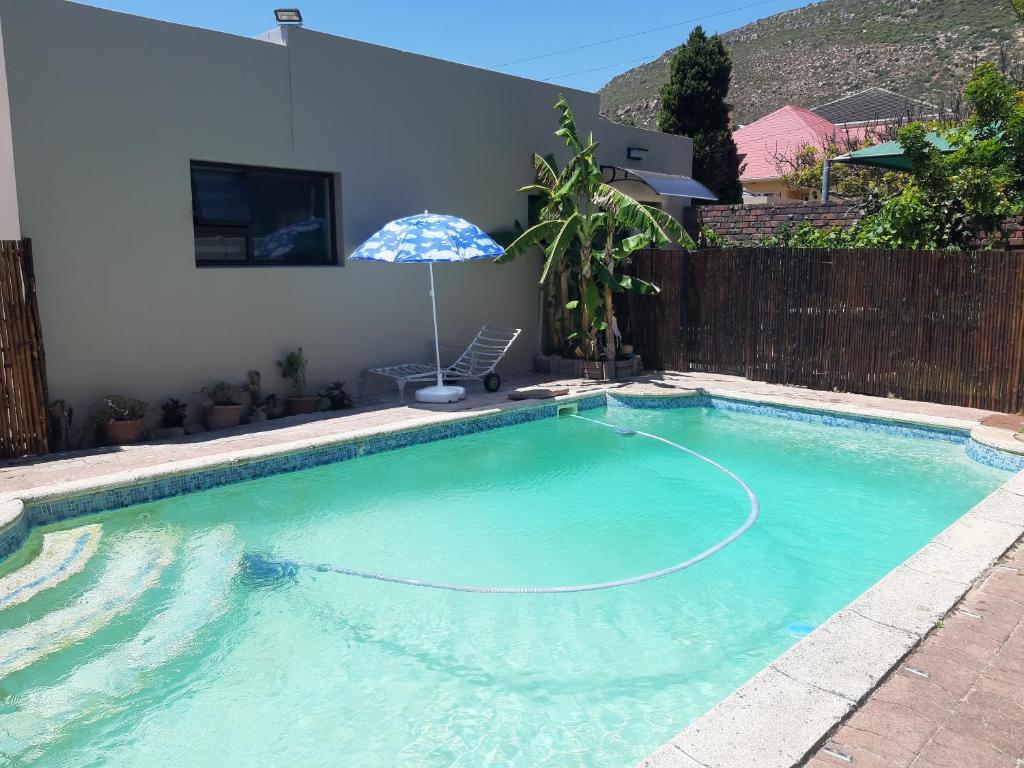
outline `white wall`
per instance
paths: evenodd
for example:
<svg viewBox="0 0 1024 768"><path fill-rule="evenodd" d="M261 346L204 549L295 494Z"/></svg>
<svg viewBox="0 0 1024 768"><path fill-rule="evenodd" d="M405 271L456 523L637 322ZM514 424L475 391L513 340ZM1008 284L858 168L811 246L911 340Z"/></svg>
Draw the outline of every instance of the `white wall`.
<svg viewBox="0 0 1024 768"><path fill-rule="evenodd" d="M186 395L220 378L242 381L249 369L261 370L267 389L284 391L274 363L289 349L302 344L309 358L311 387L339 378L353 383L368 364L425 359L431 332L425 266L354 263L339 267L197 268L194 261L189 164L192 159L334 172L340 179L339 241L346 255L388 220L424 210L461 215L491 232L526 219L526 200L515 189L531 181L530 154L561 151L553 103L564 89L300 29L258 40L184 27L53 0L0 0L10 98L21 234L33 239L51 396L68 398L79 408L110 390L151 400ZM478 262L437 269L442 340L466 341L483 322L525 328L504 370L526 370L537 339L536 283L539 259L527 257L507 266ZM689 171L689 141L638 131L658 147L644 168ZM566 93L585 128L598 124L596 94ZM603 129L622 152L628 137L616 126Z"/></svg>

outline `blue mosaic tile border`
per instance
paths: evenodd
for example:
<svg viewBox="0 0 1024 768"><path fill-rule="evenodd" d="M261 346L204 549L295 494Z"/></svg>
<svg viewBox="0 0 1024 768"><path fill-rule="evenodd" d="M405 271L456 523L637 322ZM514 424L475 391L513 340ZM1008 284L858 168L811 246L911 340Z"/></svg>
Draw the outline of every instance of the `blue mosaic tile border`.
<svg viewBox="0 0 1024 768"><path fill-rule="evenodd" d="M703 394L670 396L654 395L630 395L610 394L608 399L622 406L649 409L668 409L700 407L765 416L828 426L850 428L921 439L938 440L963 445L968 457L982 464L1014 472L1024 470L1024 455L1002 451L979 443L971 438L968 431L956 428L903 423L867 416L833 413L791 406L768 404Z"/></svg>
<svg viewBox="0 0 1024 768"><path fill-rule="evenodd" d="M969 433L960 429L901 423L874 417L835 413L807 408L769 404L703 394L675 396L610 394L609 398L627 407L650 409L705 408L756 415L835 427L851 428L925 439L941 440L961 444L969 442Z"/></svg>
<svg viewBox="0 0 1024 768"><path fill-rule="evenodd" d="M971 439L966 446L966 452L969 457L980 463L998 468L1015 472L1024 470L1024 455L1001 451Z"/></svg>
<svg viewBox="0 0 1024 768"><path fill-rule="evenodd" d="M12 554L19 548L28 536L29 528L29 522L26 515L21 515L12 526L0 533L0 561Z"/></svg>
<svg viewBox="0 0 1024 768"><path fill-rule="evenodd" d="M36 527L80 516L158 500L217 487L349 460L359 457L435 441L548 418L556 416L558 403L551 402L487 415L350 440L327 446L308 449L293 453L171 476L141 483L29 504L26 511L29 524ZM579 410L588 410L605 406L606 401L603 393L574 400Z"/></svg>
<svg viewBox="0 0 1024 768"><path fill-rule="evenodd" d="M728 398L710 397L710 406L714 409L752 414L835 427L842 427L922 439L938 440L960 444L964 444L970 441L969 432L959 429L917 424L910 424L875 418L850 414L839 414L802 408L756 403Z"/></svg>

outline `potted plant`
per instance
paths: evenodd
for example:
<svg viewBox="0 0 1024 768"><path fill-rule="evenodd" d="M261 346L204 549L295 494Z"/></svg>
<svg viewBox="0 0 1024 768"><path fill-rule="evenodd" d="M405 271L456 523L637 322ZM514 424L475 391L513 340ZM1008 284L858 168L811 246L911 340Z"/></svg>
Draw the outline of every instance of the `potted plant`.
<svg viewBox="0 0 1024 768"><path fill-rule="evenodd" d="M284 360L277 362L283 377L291 381L292 392L287 399L287 415L295 415L313 413L318 409L319 397L305 395L307 359L301 347L296 350L288 353Z"/></svg>
<svg viewBox="0 0 1024 768"><path fill-rule="evenodd" d="M149 409L149 405L141 400L117 395L108 395L100 400L94 418L102 424L106 443L112 445L122 445L138 443L142 440L144 432L144 418Z"/></svg>
<svg viewBox="0 0 1024 768"><path fill-rule="evenodd" d="M628 291L646 294L658 292L655 286L625 272L633 254L641 249L676 244L689 249L696 245L673 216L632 197L605 181L593 136L584 139L578 131L568 102L562 97L555 105L560 117L557 134L571 150L572 158L560 168L549 158L534 154L535 182L519 190L536 198L538 207L537 222L508 245L500 262L509 261L539 246L544 256L540 280L544 295L545 326L551 337L547 348L554 350L562 347L563 357L558 360L559 374L568 376L571 370L592 379L614 377L617 340L613 295Z"/></svg>
<svg viewBox="0 0 1024 768"><path fill-rule="evenodd" d="M208 429L213 430L235 427L240 423L243 409L241 389L225 381L220 381L210 388L204 387L201 391L206 425Z"/></svg>
<svg viewBox="0 0 1024 768"><path fill-rule="evenodd" d="M161 418L160 427L154 431L154 437L161 439L180 437L185 434L184 426L187 413L187 404L176 398L170 398L161 407Z"/></svg>
<svg viewBox="0 0 1024 768"><path fill-rule="evenodd" d="M265 397L256 400L253 405L253 411L251 417L251 421L255 423L260 422L279 417L282 413L281 405L276 394L270 394Z"/></svg>
<svg viewBox="0 0 1024 768"><path fill-rule="evenodd" d="M330 384L319 392L320 397L326 410L339 410L351 407L354 403L351 397L345 390L345 382L335 381Z"/></svg>

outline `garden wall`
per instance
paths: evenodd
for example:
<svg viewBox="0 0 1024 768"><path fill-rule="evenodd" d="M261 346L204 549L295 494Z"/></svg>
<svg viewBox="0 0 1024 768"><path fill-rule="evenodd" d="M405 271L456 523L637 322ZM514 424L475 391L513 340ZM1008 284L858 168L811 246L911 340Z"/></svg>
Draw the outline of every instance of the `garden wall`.
<svg viewBox="0 0 1024 768"><path fill-rule="evenodd" d="M784 224L794 225L801 222L806 222L816 227L827 228L849 225L859 218L858 208L848 203L811 203L799 201L792 201L768 205L701 205L694 208L694 215L689 223L694 230L698 231L702 228L713 229L716 233L741 246L750 245L771 236Z"/></svg>
<svg viewBox="0 0 1024 768"><path fill-rule="evenodd" d="M851 203L831 203L790 201L769 205L702 205L688 209L686 222L688 230L695 235L703 228L710 229L738 246L754 245L777 232L780 226L806 222L818 228L832 228L838 226L847 226L861 218L857 206ZM1006 228L1008 239L1006 246L1013 250L1024 249L1024 217L1016 217L1008 221ZM982 246L987 244L983 239Z"/></svg>

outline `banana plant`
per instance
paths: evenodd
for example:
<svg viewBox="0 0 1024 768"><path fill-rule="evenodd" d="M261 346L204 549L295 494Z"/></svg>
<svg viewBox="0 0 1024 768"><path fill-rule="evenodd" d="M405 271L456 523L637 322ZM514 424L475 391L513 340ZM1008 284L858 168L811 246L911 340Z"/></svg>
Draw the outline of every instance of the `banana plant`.
<svg viewBox="0 0 1024 768"><path fill-rule="evenodd" d="M560 114L559 129L555 132L572 152L572 157L562 170L558 170L553 160L535 154L532 161L537 181L520 189L522 193L540 196L543 203L538 222L525 231L510 244L499 261L510 260L535 247L543 249L544 259L540 282L551 295L557 295L562 308L575 315L575 330L570 331L567 315L563 313L562 342L579 340L587 359L597 361L599 357L599 335L604 332L606 352L613 357L616 346L616 330L613 307L613 293L625 291L654 294L659 289L651 283L620 273L623 267L637 249L675 244L693 248L693 241L678 222L667 213L642 203L605 183L597 155L598 145L590 135L584 144L579 134L568 102L562 96L554 107ZM570 286L574 281L576 297L570 298Z"/></svg>

